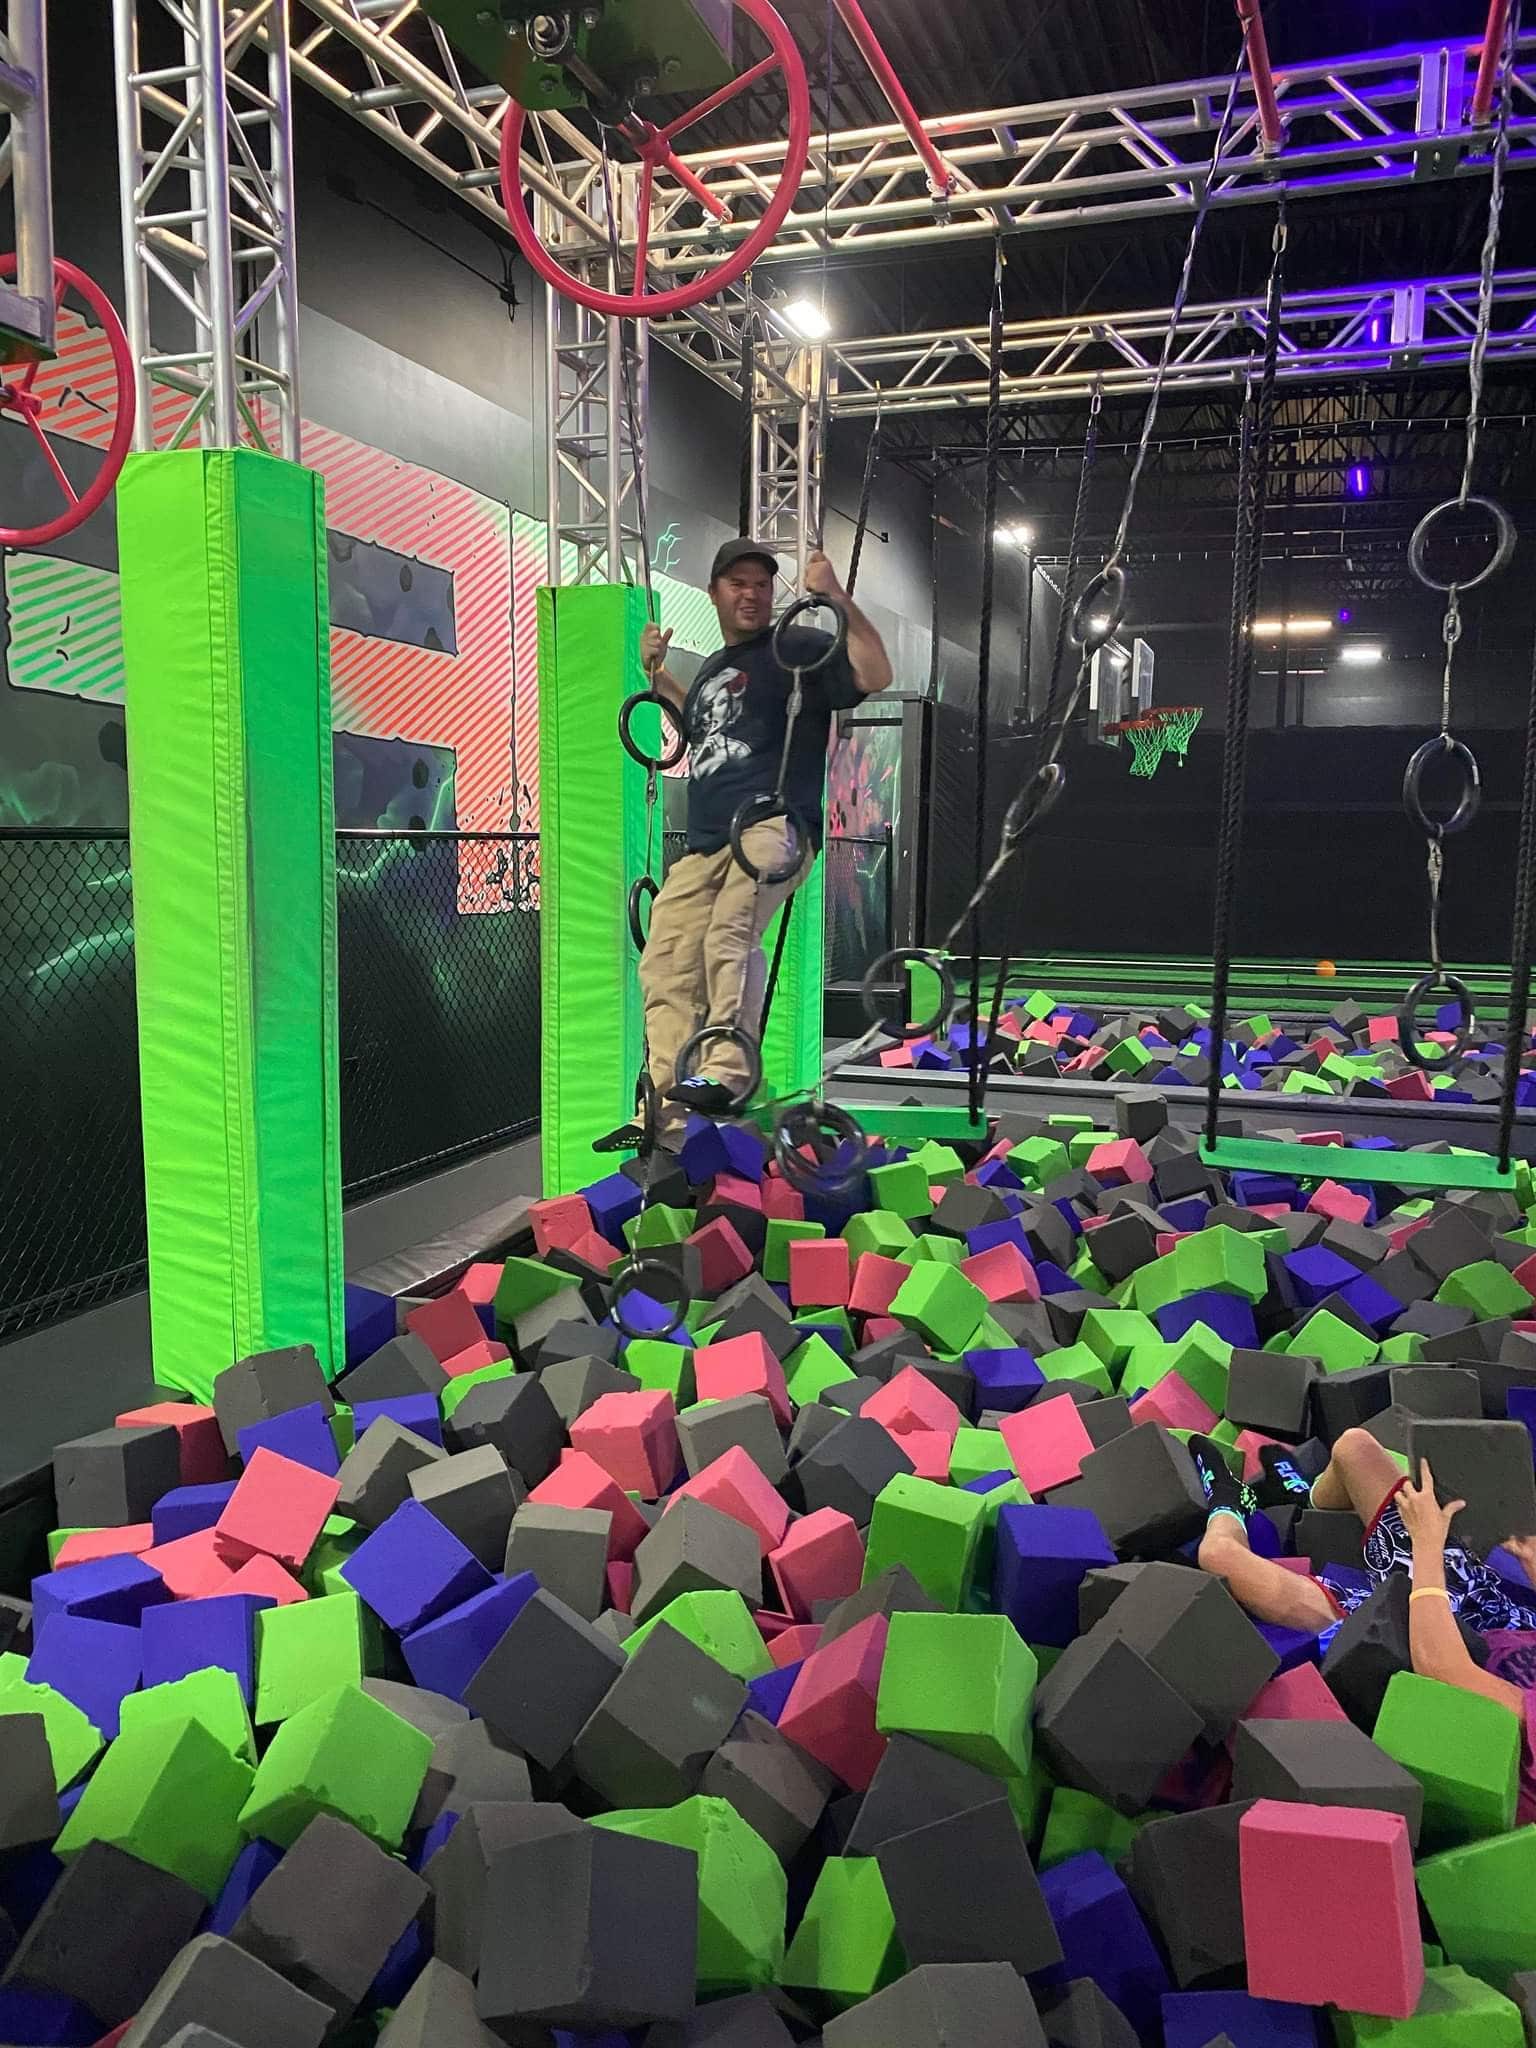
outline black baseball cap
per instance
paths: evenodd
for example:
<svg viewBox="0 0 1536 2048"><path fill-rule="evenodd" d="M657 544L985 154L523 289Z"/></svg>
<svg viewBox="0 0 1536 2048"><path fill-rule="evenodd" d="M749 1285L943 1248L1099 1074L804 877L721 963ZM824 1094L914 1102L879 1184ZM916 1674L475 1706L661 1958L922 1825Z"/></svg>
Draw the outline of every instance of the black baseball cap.
<svg viewBox="0 0 1536 2048"><path fill-rule="evenodd" d="M779 572L779 561L765 546L746 537L726 542L718 551L714 559L709 580L711 584L737 563L744 560L761 561L775 577Z"/></svg>

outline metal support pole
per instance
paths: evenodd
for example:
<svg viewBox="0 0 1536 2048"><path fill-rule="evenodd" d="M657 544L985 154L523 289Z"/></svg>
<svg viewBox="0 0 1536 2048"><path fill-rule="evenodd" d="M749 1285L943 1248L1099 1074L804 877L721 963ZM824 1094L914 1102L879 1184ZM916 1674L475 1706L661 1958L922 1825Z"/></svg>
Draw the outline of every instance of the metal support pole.
<svg viewBox="0 0 1536 2048"><path fill-rule="evenodd" d="M0 146L0 186L11 183L16 227L17 271L14 288L0 285L0 330L18 336L46 356L55 352L57 312L55 296L48 88L46 0L10 0L4 38L0 40L0 110L9 114L9 130Z"/></svg>

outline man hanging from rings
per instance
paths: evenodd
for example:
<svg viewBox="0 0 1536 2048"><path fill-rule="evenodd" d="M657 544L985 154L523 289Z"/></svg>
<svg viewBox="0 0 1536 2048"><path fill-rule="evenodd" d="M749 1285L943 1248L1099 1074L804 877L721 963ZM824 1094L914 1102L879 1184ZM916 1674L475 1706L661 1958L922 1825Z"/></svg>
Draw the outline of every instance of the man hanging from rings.
<svg viewBox="0 0 1536 2048"><path fill-rule="evenodd" d="M641 653L653 690L677 711L689 746L686 854L675 862L654 905L640 970L651 1078L661 1104L656 1136L665 1145L679 1138L689 1112L724 1115L741 1105L752 1079L747 1053L725 1033L733 1027L753 1038L759 1035L768 973L761 942L774 915L805 878L821 845L826 759L833 714L889 687L894 672L879 633L842 588L828 556L817 550L806 563L806 593L840 610L846 620L846 645L835 653L831 634L791 624L774 641L773 596L779 562L764 546L743 538L723 545L712 566L709 588L724 642L686 688L665 667L672 632L646 626ZM707 1027L720 1032L702 1052L697 1072L677 1078L678 1059L689 1039ZM759 799L763 815L740 832L741 849L760 880L732 852L732 824L748 799ZM802 705L785 752L793 671L802 668ZM602 1141L602 1149L628 1149L642 1140L637 1126Z"/></svg>

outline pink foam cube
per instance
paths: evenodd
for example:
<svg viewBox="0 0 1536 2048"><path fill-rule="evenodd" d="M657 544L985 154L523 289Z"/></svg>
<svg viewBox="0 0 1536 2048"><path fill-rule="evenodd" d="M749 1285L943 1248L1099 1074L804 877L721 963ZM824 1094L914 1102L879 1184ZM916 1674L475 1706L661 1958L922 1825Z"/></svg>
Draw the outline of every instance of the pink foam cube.
<svg viewBox="0 0 1536 2048"><path fill-rule="evenodd" d="M1324 1180L1307 1203L1308 1211L1351 1223L1363 1224L1370 1211L1370 1199L1362 1194L1356 1194L1336 1181Z"/></svg>
<svg viewBox="0 0 1536 2048"><path fill-rule="evenodd" d="M1531 1256L1524 1260L1513 1271L1512 1277L1527 1293L1536 1299L1536 1251Z"/></svg>
<svg viewBox="0 0 1536 2048"><path fill-rule="evenodd" d="M1158 1232L1155 1239L1155 1252L1157 1257L1161 1258L1174 1249L1181 1240L1192 1233L1180 1231Z"/></svg>
<svg viewBox="0 0 1536 2048"><path fill-rule="evenodd" d="M454 1291L438 1298L421 1304L406 1313L405 1328L426 1343L440 1362L461 1352L484 1339L485 1329L474 1306L464 1294Z"/></svg>
<svg viewBox="0 0 1536 2048"><path fill-rule="evenodd" d="M659 1498L676 1474L680 1463L675 1402L670 1390L641 1390L604 1394L571 1423L569 1433L572 1447L589 1455L626 1492L637 1493L647 1500Z"/></svg>
<svg viewBox="0 0 1536 2048"><path fill-rule="evenodd" d="M775 1635L767 1645L772 1662L777 1669L784 1669L790 1665L802 1662L818 1648L822 1629L819 1624L794 1626Z"/></svg>
<svg viewBox="0 0 1536 2048"><path fill-rule="evenodd" d="M788 1247L789 1279L791 1302L797 1307L847 1307L849 1300L851 1276L849 1245L841 1238L792 1240Z"/></svg>
<svg viewBox="0 0 1536 2048"><path fill-rule="evenodd" d="M617 1611L628 1614L631 1610L636 1571L634 1563L625 1561L610 1561L607 1566L606 1575L609 1604Z"/></svg>
<svg viewBox="0 0 1536 2048"><path fill-rule="evenodd" d="M914 1066L915 1055L910 1043L903 1042L887 1048L879 1054L879 1062L884 1069L905 1069Z"/></svg>
<svg viewBox="0 0 1536 2048"><path fill-rule="evenodd" d="M72 1565L123 1555L142 1556L154 1547L154 1525L147 1523L83 1531L69 1537L59 1549L53 1561L53 1569L60 1570Z"/></svg>
<svg viewBox="0 0 1536 2048"><path fill-rule="evenodd" d="M794 1420L782 1364L763 1335L756 1331L698 1348L693 1355L698 1398L702 1401L719 1401L745 1395L764 1396L770 1401L777 1421L787 1428Z"/></svg>
<svg viewBox="0 0 1536 2048"><path fill-rule="evenodd" d="M177 1431L180 1479L183 1485L215 1484L228 1477L230 1463L215 1412L211 1407L191 1403L159 1402L126 1412L116 1417L116 1427L169 1426Z"/></svg>
<svg viewBox="0 0 1536 2048"><path fill-rule="evenodd" d="M1166 1428L1206 1432L1215 1427L1219 1419L1216 1413L1177 1371L1170 1371L1136 1401L1131 1412L1136 1425L1162 1423Z"/></svg>
<svg viewBox="0 0 1536 2048"><path fill-rule="evenodd" d="M954 1438L946 1433L927 1429L919 1429L894 1437L894 1441L911 1462L914 1476L940 1484L948 1483L950 1463L953 1453Z"/></svg>
<svg viewBox="0 0 1536 2048"><path fill-rule="evenodd" d="M960 1270L993 1303L1033 1303L1042 1299L1035 1269L1018 1245L1005 1241L963 1260Z"/></svg>
<svg viewBox="0 0 1536 2048"><path fill-rule="evenodd" d="M888 1631L887 1617L877 1614L869 1616L829 1644L814 1651L804 1662L779 1719L780 1732L834 1772L852 1791L867 1791L886 1747L886 1738L875 1727L875 1708Z"/></svg>
<svg viewBox="0 0 1536 2048"><path fill-rule="evenodd" d="M1081 1476L1082 1459L1095 1447L1073 1401L1056 1397L1004 1418L1000 1431L1015 1469L1027 1489L1036 1495Z"/></svg>
<svg viewBox="0 0 1536 2048"><path fill-rule="evenodd" d="M912 1270L895 1260L873 1252L860 1255L853 1269L848 1305L856 1313L884 1316L899 1289Z"/></svg>
<svg viewBox="0 0 1536 2048"><path fill-rule="evenodd" d="M789 1519L789 1508L766 1477L743 1448L734 1445L670 1495L667 1512L683 1497L699 1498L751 1529L757 1538L764 1558L783 1542Z"/></svg>
<svg viewBox="0 0 1536 2048"><path fill-rule="evenodd" d="M1347 1716L1315 1663L1306 1662L1281 1672L1266 1682L1240 1718L1244 1720L1347 1720Z"/></svg>
<svg viewBox="0 0 1536 2048"><path fill-rule="evenodd" d="M760 1211L762 1207L762 1192L760 1182L725 1172L716 1176L711 1187L710 1200L716 1203L730 1203Z"/></svg>
<svg viewBox="0 0 1536 2048"><path fill-rule="evenodd" d="M533 1203L528 1211L528 1220L533 1231L536 1251L541 1257L554 1248L569 1249L594 1226L586 1200L581 1195L571 1195L547 1198Z"/></svg>
<svg viewBox="0 0 1536 2048"><path fill-rule="evenodd" d="M339 1480L263 1447L254 1452L214 1527L222 1550L233 1563L258 1552L296 1569L309 1553L340 1492Z"/></svg>
<svg viewBox="0 0 1536 2048"><path fill-rule="evenodd" d="M497 1363L505 1362L511 1357L507 1347L499 1342L482 1337L479 1342L471 1345L461 1352L441 1362L444 1372L451 1378L459 1377Z"/></svg>
<svg viewBox="0 0 1536 2048"><path fill-rule="evenodd" d="M1133 1139L1127 1138L1101 1144L1089 1154L1086 1164L1087 1173L1103 1186L1149 1183L1154 1178L1154 1169L1139 1143Z"/></svg>
<svg viewBox="0 0 1536 2048"><path fill-rule="evenodd" d="M697 1248L700 1256L700 1283L704 1293L711 1296L718 1295L754 1271L754 1258L738 1231L727 1217L716 1217L691 1235L688 1242Z"/></svg>
<svg viewBox="0 0 1536 2048"><path fill-rule="evenodd" d="M1106 1047L1089 1046L1069 1060L1063 1071L1068 1074L1091 1072L1109 1056Z"/></svg>
<svg viewBox="0 0 1536 2048"><path fill-rule="evenodd" d="M579 1259L603 1274L610 1272L613 1266L626 1255L594 1229L567 1248L568 1255Z"/></svg>
<svg viewBox="0 0 1536 2048"><path fill-rule="evenodd" d="M1333 1130L1331 1131L1311 1131L1298 1133L1298 1142L1333 1147L1342 1146L1346 1141L1343 1131Z"/></svg>
<svg viewBox="0 0 1536 2048"><path fill-rule="evenodd" d="M897 1334L905 1328L898 1318L887 1316L869 1316L865 1322L863 1332L865 1343L874 1343L885 1337Z"/></svg>
<svg viewBox="0 0 1536 2048"><path fill-rule="evenodd" d="M763 1212L765 1216L782 1220L800 1222L805 1220L804 1198L778 1173L771 1171L762 1184Z"/></svg>
<svg viewBox="0 0 1536 2048"><path fill-rule="evenodd" d="M1230 1801L1233 1772L1232 1759L1223 1751L1206 1752L1197 1746L1171 1766L1151 1796L1157 1806L1186 1812L1223 1805Z"/></svg>
<svg viewBox="0 0 1536 2048"><path fill-rule="evenodd" d="M617 1483L588 1452L567 1448L555 1470L530 1491L527 1499L534 1504L596 1509L609 1512L612 1517L608 1552L610 1561L630 1561L650 1527Z"/></svg>
<svg viewBox="0 0 1536 2048"><path fill-rule="evenodd" d="M215 1590L232 1595L251 1594L270 1598L278 1605L296 1604L309 1598L306 1588L270 1556L258 1555L248 1560L225 1584Z"/></svg>
<svg viewBox="0 0 1536 2048"><path fill-rule="evenodd" d="M790 1527L783 1542L769 1554L768 1563L787 1612L802 1622L810 1621L814 1601L839 1600L857 1591L862 1581L866 1546L852 1518L828 1507L807 1515Z"/></svg>
<svg viewBox="0 0 1536 2048"><path fill-rule="evenodd" d="M454 1291L462 1295L478 1310L488 1309L493 1303L504 1272L504 1264L481 1261L468 1266L457 1282Z"/></svg>
<svg viewBox="0 0 1536 2048"><path fill-rule="evenodd" d="M998 1035L1018 1040L1022 1038L1023 1027L1016 1013L1006 1012L999 1018L997 1027Z"/></svg>
<svg viewBox="0 0 1536 2048"><path fill-rule="evenodd" d="M861 1405L860 1414L881 1424L891 1434L899 1438L922 1431L940 1434L952 1445L964 1418L953 1400L914 1366L905 1366Z"/></svg>
<svg viewBox="0 0 1536 2048"><path fill-rule="evenodd" d="M180 1600L211 1596L228 1590L238 1574L235 1565L221 1552L214 1530L210 1527L141 1552L141 1559L159 1572L174 1599Z"/></svg>
<svg viewBox="0 0 1536 2048"><path fill-rule="evenodd" d="M771 1644L779 1635L798 1626L793 1616L785 1612L759 1608L752 1617L765 1644Z"/></svg>
<svg viewBox="0 0 1536 2048"><path fill-rule="evenodd" d="M1433 1099L1434 1091L1427 1074L1416 1068L1407 1073L1391 1077L1384 1083L1388 1094L1395 1099L1411 1101L1429 1101Z"/></svg>
<svg viewBox="0 0 1536 2048"><path fill-rule="evenodd" d="M1023 1031L1023 1041L1044 1044L1053 1048L1058 1046L1063 1035L1063 1027L1048 1020L1037 1020Z"/></svg>
<svg viewBox="0 0 1536 2048"><path fill-rule="evenodd" d="M1322 1807L1263 1799L1244 1815L1239 1828L1240 1876L1249 1994L1305 2006L1335 2004L1352 2012L1404 2019L1415 2013L1423 1988L1425 1971L1408 1828L1402 1814L1343 1807Z"/></svg>
<svg viewBox="0 0 1536 2048"><path fill-rule="evenodd" d="M1369 1018L1367 1024L1367 1041L1369 1045L1396 1044L1400 1038L1398 1018L1390 1014Z"/></svg>

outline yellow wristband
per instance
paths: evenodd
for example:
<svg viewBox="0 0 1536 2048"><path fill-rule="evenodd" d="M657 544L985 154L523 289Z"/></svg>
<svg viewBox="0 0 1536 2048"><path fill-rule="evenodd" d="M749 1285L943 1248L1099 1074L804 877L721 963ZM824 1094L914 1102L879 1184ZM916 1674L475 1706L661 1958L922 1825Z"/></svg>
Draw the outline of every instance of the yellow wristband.
<svg viewBox="0 0 1536 2048"><path fill-rule="evenodd" d="M1410 1595L1410 1602L1421 1598L1432 1597L1440 1598L1450 1602L1451 1596L1445 1588L1420 1588L1412 1591Z"/></svg>

